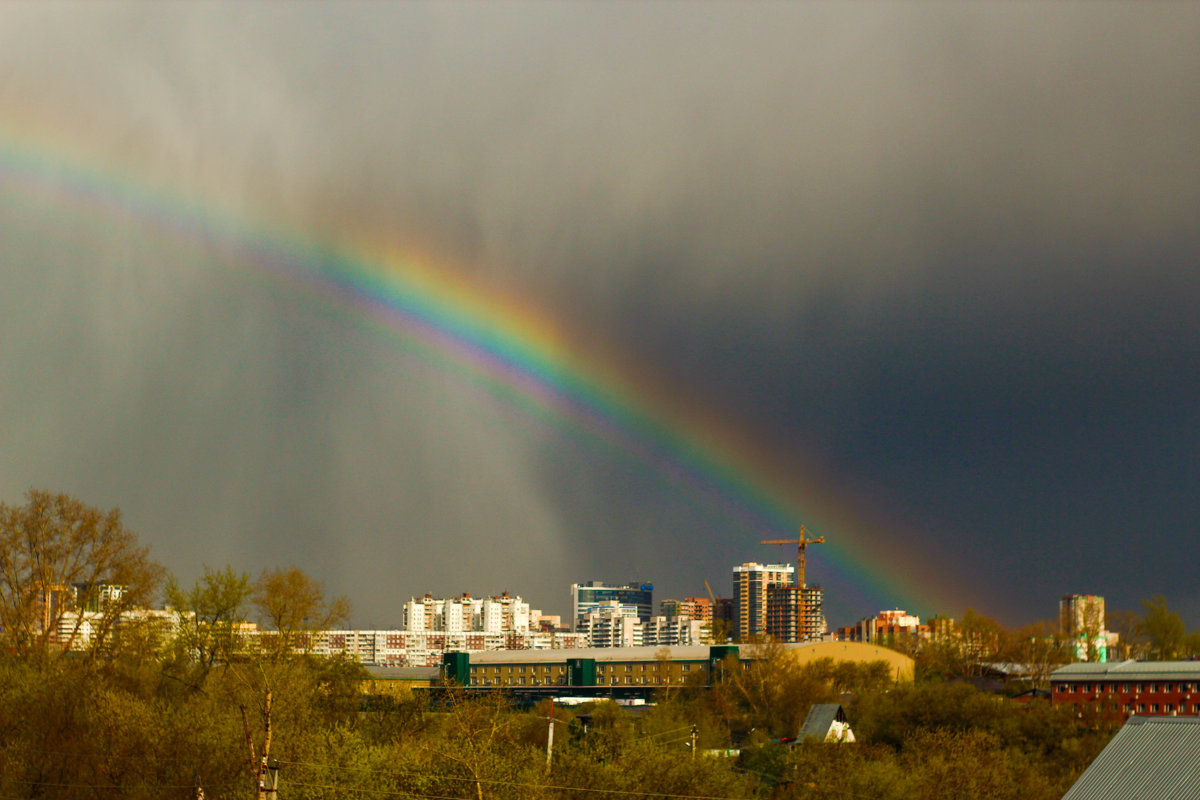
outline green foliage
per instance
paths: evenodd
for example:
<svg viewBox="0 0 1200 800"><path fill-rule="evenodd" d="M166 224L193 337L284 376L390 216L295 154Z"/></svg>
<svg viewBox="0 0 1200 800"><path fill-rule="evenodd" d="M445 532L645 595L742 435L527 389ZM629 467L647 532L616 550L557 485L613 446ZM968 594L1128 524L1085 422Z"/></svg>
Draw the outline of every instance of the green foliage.
<svg viewBox="0 0 1200 800"><path fill-rule="evenodd" d="M797 662L793 654L777 645L767 644L754 653L755 659L741 664L732 659L725 666L725 678L702 695L710 711L721 720L732 742L740 742L748 737L765 739L795 737L813 704L835 702L845 693L880 692L890 687L894 682L887 662L857 663L826 658L803 664Z"/></svg>
<svg viewBox="0 0 1200 800"><path fill-rule="evenodd" d="M254 585L245 574L230 568L206 571L191 589L170 580L166 597L180 614L181 629L173 640L152 623L110 627L103 648L79 658L63 657L9 632L0 659L0 798L194 798L197 781L209 800L252 796L256 756L268 753L281 762L281 797L314 800L361 796L407 796L497 800L554 799L619 792L621 797L832 798L1060 798L1115 731L1112 720L1041 702L1021 706L951 679L979 675L981 662L1003 659L1038 665L1043 676L1065 657L1052 629L1040 625L1009 634L988 618L968 611L953 635L941 635L918 652L920 681L896 686L887 663L798 662L793 654L769 643L726 662L713 686L695 672L685 685L660 691L657 704L634 713L607 700L571 709L543 704L521 711L500 694L470 699L463 693L432 711L420 697L364 698L365 671L354 662L307 657L297 637L345 615L340 600L326 601L320 587L297 569L266 571ZM1163 598L1153 598L1128 620L1134 651L1175 658L1200 650L1200 636L1189 634ZM857 743L780 745L778 739L795 736L813 703L843 702ZM238 628L251 601L289 647L240 648ZM9 615L19 612L23 589L4 588ZM551 713L556 721L553 757L548 765L546 749ZM29 529L5 506L8 532ZM11 537L2 542L8 564L16 564ZM740 747L738 759L709 754Z"/></svg>
<svg viewBox="0 0 1200 800"><path fill-rule="evenodd" d="M183 590L173 576L168 580L165 591L167 604L178 613L180 629L178 643L184 650L177 654L177 660L187 662L194 661L205 671L218 662L226 662L235 656L239 647L236 631L238 624L244 620L246 606L252 590L248 576L243 572L238 574L230 565L221 571L205 566L203 575L190 590Z"/></svg>
<svg viewBox="0 0 1200 800"><path fill-rule="evenodd" d="M336 628L346 623L350 616L350 601L343 596L331 599L325 598L323 585L296 567L286 569L264 570L252 587L251 601L258 611L260 621L271 633L264 637L264 651L275 659L289 657L296 652L307 653L311 647L310 632Z"/></svg>
<svg viewBox="0 0 1200 800"><path fill-rule="evenodd" d="M1172 660L1180 657L1184 649L1187 632L1181 617L1176 613L1168 609L1166 598L1160 595L1142 602L1143 612L1142 628L1149 641L1150 655L1157 660Z"/></svg>

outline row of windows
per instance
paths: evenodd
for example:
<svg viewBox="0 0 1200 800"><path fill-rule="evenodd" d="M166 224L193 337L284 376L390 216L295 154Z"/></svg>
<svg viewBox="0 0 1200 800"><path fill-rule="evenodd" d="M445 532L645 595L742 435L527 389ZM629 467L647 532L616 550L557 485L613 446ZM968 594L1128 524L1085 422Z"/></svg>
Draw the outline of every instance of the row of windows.
<svg viewBox="0 0 1200 800"><path fill-rule="evenodd" d="M492 666L472 666L470 670L472 675L480 675L488 673L499 675L505 671L508 675L529 673L536 674L540 671L542 675L550 675L553 671L560 675L565 674L566 670L565 665L522 665ZM597 674L602 675L606 674L608 670L615 672L633 673L635 670L640 673L653 672L657 673L663 669L663 665L658 663L648 664L625 664L597 664ZM689 663L678 664L680 670L686 673L691 671L693 665ZM675 664L673 663L666 666L669 671Z"/></svg>
<svg viewBox="0 0 1200 800"><path fill-rule="evenodd" d="M532 675L528 679L524 676L482 676L472 681L475 685L486 686L518 686L565 685L566 681L565 675L553 680L548 678L542 679ZM636 676L628 675L620 677L614 675L607 678L601 677L597 679L597 685L668 685L683 681L669 676Z"/></svg>
<svg viewBox="0 0 1200 800"><path fill-rule="evenodd" d="M515 672L523 674L527 671L536 674L540 668L536 665L510 665L506 667L496 666L492 667L482 666L472 666L470 669L472 675L483 674L490 670L493 674L498 675L505 669L510 676ZM564 665L544 665L540 669L543 675L550 675L555 670L559 675L565 674L566 669Z"/></svg>
<svg viewBox="0 0 1200 800"><path fill-rule="evenodd" d="M1114 703L1093 703L1079 705L1098 711L1110 711L1114 712L1121 711L1127 714L1135 713L1142 714L1159 714L1172 715L1189 713L1189 704L1185 703L1174 704L1170 703L1126 703L1122 704ZM1200 703L1192 703L1190 707L1190 713L1200 715Z"/></svg>
<svg viewBox="0 0 1200 800"><path fill-rule="evenodd" d="M1057 692L1062 693L1118 693L1128 693L1132 692L1154 694L1190 693L1196 691L1197 684L1193 682L1177 683L1123 683L1083 682L1075 683L1058 683Z"/></svg>

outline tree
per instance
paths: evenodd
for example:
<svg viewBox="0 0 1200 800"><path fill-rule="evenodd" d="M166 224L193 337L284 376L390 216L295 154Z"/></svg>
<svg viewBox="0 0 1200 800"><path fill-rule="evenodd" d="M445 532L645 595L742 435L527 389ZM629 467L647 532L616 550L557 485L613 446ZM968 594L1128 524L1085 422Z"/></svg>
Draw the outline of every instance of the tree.
<svg viewBox="0 0 1200 800"><path fill-rule="evenodd" d="M1028 667L1028 678L1034 687L1047 686L1053 671L1071 660L1070 643L1065 643L1053 625L1047 622L1041 622L1021 628L1007 637L1007 643L1002 654L1003 659Z"/></svg>
<svg viewBox="0 0 1200 800"><path fill-rule="evenodd" d="M350 615L350 604L345 595L326 600L322 583L314 580L297 567L286 569L264 570L254 585L251 600L259 612L261 622L276 632L269 645L269 650L278 656L311 648L311 633L336 627L347 622Z"/></svg>
<svg viewBox="0 0 1200 800"><path fill-rule="evenodd" d="M21 507L0 503L0 624L10 647L19 653L47 655L52 649L84 649L93 656L109 645L119 620L131 609L146 607L162 581L162 569L148 558L148 549L138 545L136 536L123 525L119 509L104 512L67 495L30 488Z"/></svg>
<svg viewBox="0 0 1200 800"><path fill-rule="evenodd" d="M179 641L205 670L222 661L227 661L237 649L236 627L244 620L245 608L251 593L250 581L246 573L236 573L230 565L219 571L211 569L206 565L202 576L190 590L184 591L173 576L168 580L165 593L168 606L173 607L179 618Z"/></svg>
<svg viewBox="0 0 1200 800"><path fill-rule="evenodd" d="M1169 610L1164 596L1156 595L1150 599L1142 601L1143 611L1143 629L1149 641L1152 655L1160 660L1170 660L1178 658L1183 651L1187 634L1186 628L1179 614Z"/></svg>
<svg viewBox="0 0 1200 800"><path fill-rule="evenodd" d="M1145 633L1142 619L1140 615L1133 611L1123 610L1113 610L1106 614L1106 628L1118 634L1118 640L1115 652L1110 652L1109 659L1113 660L1117 655L1121 658L1134 659L1145 657Z"/></svg>

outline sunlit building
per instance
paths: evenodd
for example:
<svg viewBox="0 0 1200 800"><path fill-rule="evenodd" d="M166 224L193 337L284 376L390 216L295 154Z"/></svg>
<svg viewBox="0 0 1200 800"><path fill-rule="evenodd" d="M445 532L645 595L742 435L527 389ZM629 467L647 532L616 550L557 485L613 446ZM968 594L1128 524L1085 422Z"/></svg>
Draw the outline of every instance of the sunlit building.
<svg viewBox="0 0 1200 800"><path fill-rule="evenodd" d="M745 642L767 634L767 612L768 590L776 586L791 586L794 580L795 566L780 564L763 565L756 562L751 562L734 567L732 572L733 582L734 631L738 640Z"/></svg>
<svg viewBox="0 0 1200 800"><path fill-rule="evenodd" d="M1107 662L1107 651L1110 635L1105 626L1105 602L1103 596L1087 595L1065 595L1059 601L1059 626L1062 636L1070 641L1075 656L1078 660L1103 663Z"/></svg>
<svg viewBox="0 0 1200 800"><path fill-rule="evenodd" d="M571 584L572 606L572 621L573 629L578 631L580 622L585 615L593 610L616 603L618 608L630 612L645 624L653 615L653 584L634 582L621 586L607 585L598 581L590 581L586 583Z"/></svg>
<svg viewBox="0 0 1200 800"><path fill-rule="evenodd" d="M801 642L819 639L828 631L823 611L823 593L821 587L816 585L804 586L775 585L767 589L766 634L778 642Z"/></svg>

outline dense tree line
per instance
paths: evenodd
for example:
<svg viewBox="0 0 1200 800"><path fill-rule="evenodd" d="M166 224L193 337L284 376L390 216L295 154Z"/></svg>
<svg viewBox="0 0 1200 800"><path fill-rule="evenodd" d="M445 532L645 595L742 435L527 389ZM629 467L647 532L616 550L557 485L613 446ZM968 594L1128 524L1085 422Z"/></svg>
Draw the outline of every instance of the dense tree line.
<svg viewBox="0 0 1200 800"><path fill-rule="evenodd" d="M361 666L305 655L304 632L344 621L349 609L297 569L267 570L255 580L231 568L208 569L191 588L165 580L115 514L96 512L68 499L31 491L25 507L0 506L3 632L0 653L0 798L197 798L256 797L258 760L266 755L280 762L280 798L400 797L443 798L706 797L711 798L1059 798L1114 732L1114 721L1040 703L1021 705L953 678L973 675L983 647L1028 647L1027 655L1044 657L1045 631L1009 633L976 614L963 615L974 653L947 645L918 652L918 681L898 685L884 663L794 662L783 649L763 644L746 667L731 661L712 685L698 672L687 686L664 688L654 706L635 712L605 701L578 707L516 707L505 697L367 697ZM141 581L130 594L143 598L160 591L187 619L179 633L168 636L152 625L105 626L101 644L67 653L37 631L30 589L66 583L78 575L97 583L122 576ZM853 744L792 743L812 704L823 702L842 702L859 741ZM235 626L253 610L275 636L253 654L240 648ZM34 551L62 538L110 565L81 568L71 547ZM1155 600L1143 621L1148 631L1162 626ZM555 729L553 759L546 759L550 725Z"/></svg>
<svg viewBox="0 0 1200 800"><path fill-rule="evenodd" d="M360 690L362 673L356 665L301 656L285 659L235 657L180 681L169 652L116 648L109 659L94 661L60 656L41 661L10 655L0 660L0 796L36 798L194 798L199 784L207 798L249 798L255 795L255 760L270 740L270 755L281 763L281 798L407 797L492 799L594 797L850 798L1059 797L1111 735L1113 723L1042 704L1022 707L963 683L932 680L893 686L882 665L800 664L772 653L712 687L687 685L640 714L605 701L581 707L518 709L503 696L431 700L415 695L367 704ZM813 703L843 700L859 741L854 744L789 743ZM547 766L548 725L555 724L553 760ZM728 747L740 748L740 756L707 754Z"/></svg>

